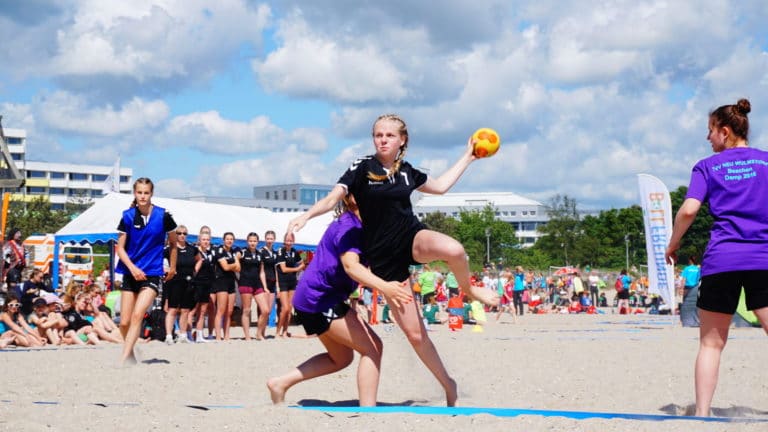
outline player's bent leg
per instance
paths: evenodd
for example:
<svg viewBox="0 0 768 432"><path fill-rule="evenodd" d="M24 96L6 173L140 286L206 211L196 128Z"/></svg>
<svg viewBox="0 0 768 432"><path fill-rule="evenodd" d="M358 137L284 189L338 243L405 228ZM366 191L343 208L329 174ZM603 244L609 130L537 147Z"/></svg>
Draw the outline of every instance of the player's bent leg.
<svg viewBox="0 0 768 432"><path fill-rule="evenodd" d="M455 406L457 395L456 383L449 375L434 345L428 335L418 310L418 306L415 301L407 304L403 304L399 307L391 307L390 310L393 315L395 320L405 334L408 340L425 366L430 370L445 390L447 402L447 406ZM393 304L388 298L387 304Z"/></svg>
<svg viewBox="0 0 768 432"><path fill-rule="evenodd" d="M354 353L352 349L338 342L326 332L318 337L325 347L327 352L312 357L294 369L283 375L269 379L267 383L271 398L274 404L278 404L284 402L285 395L288 389L300 382L335 372L347 367L354 360Z"/></svg>
<svg viewBox="0 0 768 432"><path fill-rule="evenodd" d="M470 273L466 253L461 243L449 236L435 231L427 230L421 230L415 236L412 249L413 258L420 263L427 263L437 260L444 260L454 274L459 284L461 290L472 298L491 306L496 306L499 302L498 294L492 290L473 286L470 282Z"/></svg>

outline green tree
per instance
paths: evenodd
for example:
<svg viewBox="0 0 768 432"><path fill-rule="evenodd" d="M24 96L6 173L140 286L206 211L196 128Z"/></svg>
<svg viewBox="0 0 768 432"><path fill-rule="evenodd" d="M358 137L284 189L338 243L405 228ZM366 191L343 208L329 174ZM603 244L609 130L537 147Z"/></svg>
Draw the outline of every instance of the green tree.
<svg viewBox="0 0 768 432"><path fill-rule="evenodd" d="M496 209L489 204L481 210L468 211L463 209L460 213L455 238L464 245L465 250L470 259L470 268L474 271L481 270L487 259L490 251L490 261L494 264L498 263L500 258L502 262L509 262L508 252L517 247L519 242L516 237L514 227L509 223L496 219Z"/></svg>
<svg viewBox="0 0 768 432"><path fill-rule="evenodd" d="M694 256L700 261L710 237L710 231L713 223L713 219L710 213L708 204L703 203L694 221L686 233L681 242L681 246L678 252L678 257L680 264L687 265L688 257ZM681 186L670 193L673 214L676 214L683 202L687 191L687 186Z"/></svg>
<svg viewBox="0 0 768 432"><path fill-rule="evenodd" d="M430 230L436 231L455 238L455 233L458 222L455 218L447 216L444 212L438 212L426 214L422 221Z"/></svg>
<svg viewBox="0 0 768 432"><path fill-rule="evenodd" d="M574 262L575 246L581 235L580 223L576 200L565 195L556 194L549 202L547 206L547 213L550 220L544 225L539 227L539 232L543 234L536 243L534 249L550 257L559 265L568 265Z"/></svg>
<svg viewBox="0 0 768 432"><path fill-rule="evenodd" d="M9 204L8 218L6 225L7 229L19 228L25 237L34 233L54 233L66 225L71 219L71 212L60 210L53 210L47 197L41 196L27 202L12 200Z"/></svg>
<svg viewBox="0 0 768 432"><path fill-rule="evenodd" d="M509 256L518 244L513 226L508 223L495 219L496 210L493 206L489 205L481 210L461 210L458 220L439 212L427 214L422 221L428 228L451 236L461 243L470 259L470 268L474 271L480 271L487 259L488 247L490 245L490 257L493 262L509 262ZM445 267L445 263L431 263L439 267ZM488 236L485 235L488 229Z"/></svg>

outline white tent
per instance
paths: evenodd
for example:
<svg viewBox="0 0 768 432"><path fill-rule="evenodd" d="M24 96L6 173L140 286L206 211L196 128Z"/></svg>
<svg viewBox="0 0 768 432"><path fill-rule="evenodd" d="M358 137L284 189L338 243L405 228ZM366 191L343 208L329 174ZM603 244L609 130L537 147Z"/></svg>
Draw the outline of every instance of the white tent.
<svg viewBox="0 0 768 432"><path fill-rule="evenodd" d="M189 229L189 242L196 241L200 227L206 225L210 227L214 243L220 243L222 235L226 232L233 232L240 246L244 246L247 234L251 232L258 233L262 241L267 230L274 230L277 234L278 246L282 240L290 220L299 214L294 212L276 213L265 209L235 206L166 198L153 197L151 202L171 212L177 224L184 225ZM133 199L131 194L111 193L102 198L55 234L54 256L58 256L59 244L64 242L87 243L108 243L118 240L117 226L123 211L129 207ZM314 250L333 217L330 212L312 220L296 234L296 248L302 250ZM53 266L53 280L55 284L58 279L58 266Z"/></svg>

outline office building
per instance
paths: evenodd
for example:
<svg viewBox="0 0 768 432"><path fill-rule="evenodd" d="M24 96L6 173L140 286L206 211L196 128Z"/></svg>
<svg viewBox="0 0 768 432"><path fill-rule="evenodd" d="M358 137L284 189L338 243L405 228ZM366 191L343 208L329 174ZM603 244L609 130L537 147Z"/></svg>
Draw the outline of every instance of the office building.
<svg viewBox="0 0 768 432"><path fill-rule="evenodd" d="M461 211L483 210L489 204L495 208L495 215L497 219L511 224L515 229L518 239L523 247L531 247L541 235L538 231L539 227L547 223L549 219L546 206L541 203L510 192L477 192L473 193L449 193L442 195L432 195L424 194L415 202L414 211L420 219L433 212L441 212L451 217L458 218Z"/></svg>
<svg viewBox="0 0 768 432"><path fill-rule="evenodd" d="M25 185L19 189L11 190L13 200L30 201L42 196L47 197L51 203L53 209L64 209L68 203L73 204L80 204L87 203L102 196L105 182L113 170L113 166L70 164L72 163L58 163L29 160L26 154L26 131L20 129L4 128L8 150L13 161L25 179ZM125 193L131 193L132 187L132 169L120 167L119 191Z"/></svg>

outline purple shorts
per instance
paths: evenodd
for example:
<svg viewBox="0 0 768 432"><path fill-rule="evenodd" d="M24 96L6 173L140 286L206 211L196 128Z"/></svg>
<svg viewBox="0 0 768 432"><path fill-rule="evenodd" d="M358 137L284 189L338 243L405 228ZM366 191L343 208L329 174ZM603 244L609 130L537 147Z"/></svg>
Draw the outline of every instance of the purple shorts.
<svg viewBox="0 0 768 432"><path fill-rule="evenodd" d="M260 288L255 288L247 286L240 286L239 285L238 290L240 294L250 294L257 295L265 292L264 288L258 287Z"/></svg>

